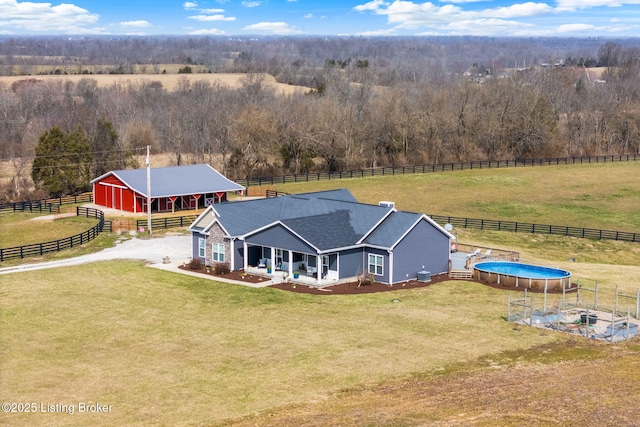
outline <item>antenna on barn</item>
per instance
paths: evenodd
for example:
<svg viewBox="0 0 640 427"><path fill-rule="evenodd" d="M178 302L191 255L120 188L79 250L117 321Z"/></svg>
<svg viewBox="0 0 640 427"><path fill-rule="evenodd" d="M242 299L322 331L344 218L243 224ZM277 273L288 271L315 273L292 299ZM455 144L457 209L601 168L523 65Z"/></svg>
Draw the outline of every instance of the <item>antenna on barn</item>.
<svg viewBox="0 0 640 427"><path fill-rule="evenodd" d="M148 226L149 234L152 235L151 214L151 197L150 164L150 147L148 144L147 149L146 163L147 171L147 200Z"/></svg>

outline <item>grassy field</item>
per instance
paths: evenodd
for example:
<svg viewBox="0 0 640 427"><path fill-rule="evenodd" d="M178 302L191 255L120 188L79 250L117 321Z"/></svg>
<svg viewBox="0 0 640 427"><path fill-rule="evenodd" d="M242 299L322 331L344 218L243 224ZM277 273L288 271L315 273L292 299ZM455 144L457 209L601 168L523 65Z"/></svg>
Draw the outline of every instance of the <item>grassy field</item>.
<svg viewBox="0 0 640 427"><path fill-rule="evenodd" d="M89 229L97 224L98 220L94 218L80 217L76 216L61 218L54 220L53 215L45 215L38 213L8 213L4 214L0 214L0 247L5 248L51 241L70 236L82 233Z"/></svg>
<svg viewBox="0 0 640 427"><path fill-rule="evenodd" d="M65 403L98 402L114 406L110 415L80 416L41 414L1 414L0 422L9 425L179 425L185 420L199 425L250 414L286 404L315 401L346 388L370 386L393 379L406 378L415 373L447 370L452 363L472 362L483 356L554 342L560 337L526 329L516 331L501 319L506 307L506 294L480 285L466 282L440 284L420 290L352 296L310 296L269 289L255 289L200 280L196 278L153 270L135 262L107 262L85 266L0 276L2 312L1 324L2 358L0 385L3 401Z"/></svg>
<svg viewBox="0 0 640 427"><path fill-rule="evenodd" d="M154 81L158 81L162 83L163 88L169 91L175 90L184 78L192 82L199 81L207 81L213 84L220 84L232 88L240 88L242 80L247 76L243 74L217 73L198 73L196 74L98 74L84 75L80 74L60 75L10 76L0 76L0 85L4 84L8 86L17 81L28 79L32 79L41 80L45 82L58 82L70 81L76 83L82 79L91 79L96 80L98 86L103 87L111 86L116 84L121 85L125 84L138 85L144 82L148 83ZM285 84L276 82L273 76L265 74L265 82L277 93L288 95L288 94L309 92L309 88Z"/></svg>
<svg viewBox="0 0 640 427"><path fill-rule="evenodd" d="M464 217L507 220L524 222L640 232L640 187L636 181L640 173L640 162L602 164L471 170L452 172L420 174L341 180L332 180L276 185L277 190L294 193L348 187L360 202L375 203L381 200L393 200L399 209L423 213Z"/></svg>
<svg viewBox="0 0 640 427"><path fill-rule="evenodd" d="M115 261L60 269L0 275L0 394L3 401L71 405L77 410L79 402L111 405L110 412L99 414L36 413L32 414L1 413L0 425L321 425L502 425L631 425L637 421L635 398L640 392L639 338L614 346L506 323L508 293L465 281L439 283L422 289L353 296L311 296L270 289L245 288L147 268L140 262ZM394 200L399 208L421 212L627 230L637 228L639 200L636 179L640 165L620 163L615 165L525 168L321 182L280 186L281 191L298 192L347 186L360 201ZM567 268L583 280L598 280L609 292L617 284L630 293L640 286L639 244L457 229L461 241L521 251L525 259ZM600 216L615 216L620 227L605 227L609 220ZM612 303L610 294L602 303Z"/></svg>

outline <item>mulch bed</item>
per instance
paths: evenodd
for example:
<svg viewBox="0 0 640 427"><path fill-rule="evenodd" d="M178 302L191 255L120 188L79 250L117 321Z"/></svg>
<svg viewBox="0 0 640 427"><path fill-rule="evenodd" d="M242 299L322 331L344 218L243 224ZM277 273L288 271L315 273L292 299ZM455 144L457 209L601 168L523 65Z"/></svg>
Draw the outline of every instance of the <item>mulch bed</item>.
<svg viewBox="0 0 640 427"><path fill-rule="evenodd" d="M254 275L250 274L246 274L242 271L232 271L228 273L222 274L216 274L212 268L208 273L205 269L191 269L188 264L186 265L182 265L178 267L179 269L192 272L214 277L218 277L233 280L250 283L260 283L268 279L262 276Z"/></svg>
<svg viewBox="0 0 640 427"><path fill-rule="evenodd" d="M328 286L321 289L300 284L286 283L275 284L268 287L284 290L291 292L318 295L335 295L358 294L393 291L397 290L406 289L423 288L436 283L455 280L450 278L446 273L439 275L432 275L430 282L425 282L414 280L407 281L390 286L382 283L376 282L358 287L358 282L350 282L332 286ZM250 283L260 283L268 279L262 276L246 274L242 271L234 271L224 274L215 274L212 268L208 273L205 269L193 270L187 266L179 266L180 269L194 272L209 276ZM524 288L507 287L497 284L488 284L472 279L466 279L463 281L479 283L496 289L508 291L515 291L519 290L524 291ZM543 293L544 289L536 290L529 289L528 292L533 293ZM563 292L549 289L548 294L561 293Z"/></svg>
<svg viewBox="0 0 640 427"><path fill-rule="evenodd" d="M430 282L424 282L413 280L397 284L390 286L386 284L375 282L371 284L362 285L358 288L358 282L351 282L325 287L321 289L298 284L286 283L272 285L269 287L288 291L300 293L319 295L333 295L360 294L393 291L403 289L423 288L436 283L451 280L445 273L444 275L432 275Z"/></svg>

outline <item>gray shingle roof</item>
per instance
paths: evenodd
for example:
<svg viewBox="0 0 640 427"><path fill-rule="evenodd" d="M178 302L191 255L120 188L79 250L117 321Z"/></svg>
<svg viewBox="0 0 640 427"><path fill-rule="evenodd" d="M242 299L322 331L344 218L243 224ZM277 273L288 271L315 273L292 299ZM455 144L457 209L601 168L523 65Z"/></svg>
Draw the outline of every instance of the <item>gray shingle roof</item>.
<svg viewBox="0 0 640 427"><path fill-rule="evenodd" d="M154 168L150 169L151 183L151 198L220 192L237 191L245 189L244 187L228 179L206 163L194 165ZM147 196L147 169L134 169L132 170L116 170L103 175L91 181L93 183L102 179L110 174L114 175L136 192L142 195Z"/></svg>
<svg viewBox="0 0 640 427"><path fill-rule="evenodd" d="M398 241L422 216L421 214L401 211L397 211L392 213L365 239L364 243L376 246L387 247L393 247Z"/></svg>
<svg viewBox="0 0 640 427"><path fill-rule="evenodd" d="M279 221L312 245L322 251L358 245L362 243L386 248L390 248L421 218L422 214L397 211L390 207L358 203L347 189L336 190L227 203L213 205L189 228L193 230L204 231L215 221L214 209L219 215L218 223L232 236L236 237L248 235L259 229Z"/></svg>
<svg viewBox="0 0 640 427"><path fill-rule="evenodd" d="M314 247L320 250L326 250L354 245L363 235L355 230L351 220L352 212L345 209L331 213L300 218L294 218L282 221L286 226L290 228L308 242L312 243Z"/></svg>

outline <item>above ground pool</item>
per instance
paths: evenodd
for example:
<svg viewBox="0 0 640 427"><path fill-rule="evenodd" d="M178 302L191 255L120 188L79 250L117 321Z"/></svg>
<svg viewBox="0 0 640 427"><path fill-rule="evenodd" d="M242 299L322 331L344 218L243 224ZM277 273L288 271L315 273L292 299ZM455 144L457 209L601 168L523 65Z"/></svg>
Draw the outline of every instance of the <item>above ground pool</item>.
<svg viewBox="0 0 640 427"><path fill-rule="evenodd" d="M540 290L544 289L553 290L560 290L570 288L571 282L571 273L565 270L528 264L513 262L481 262L474 265L474 277L483 282L490 284L501 284L507 287L512 286Z"/></svg>

